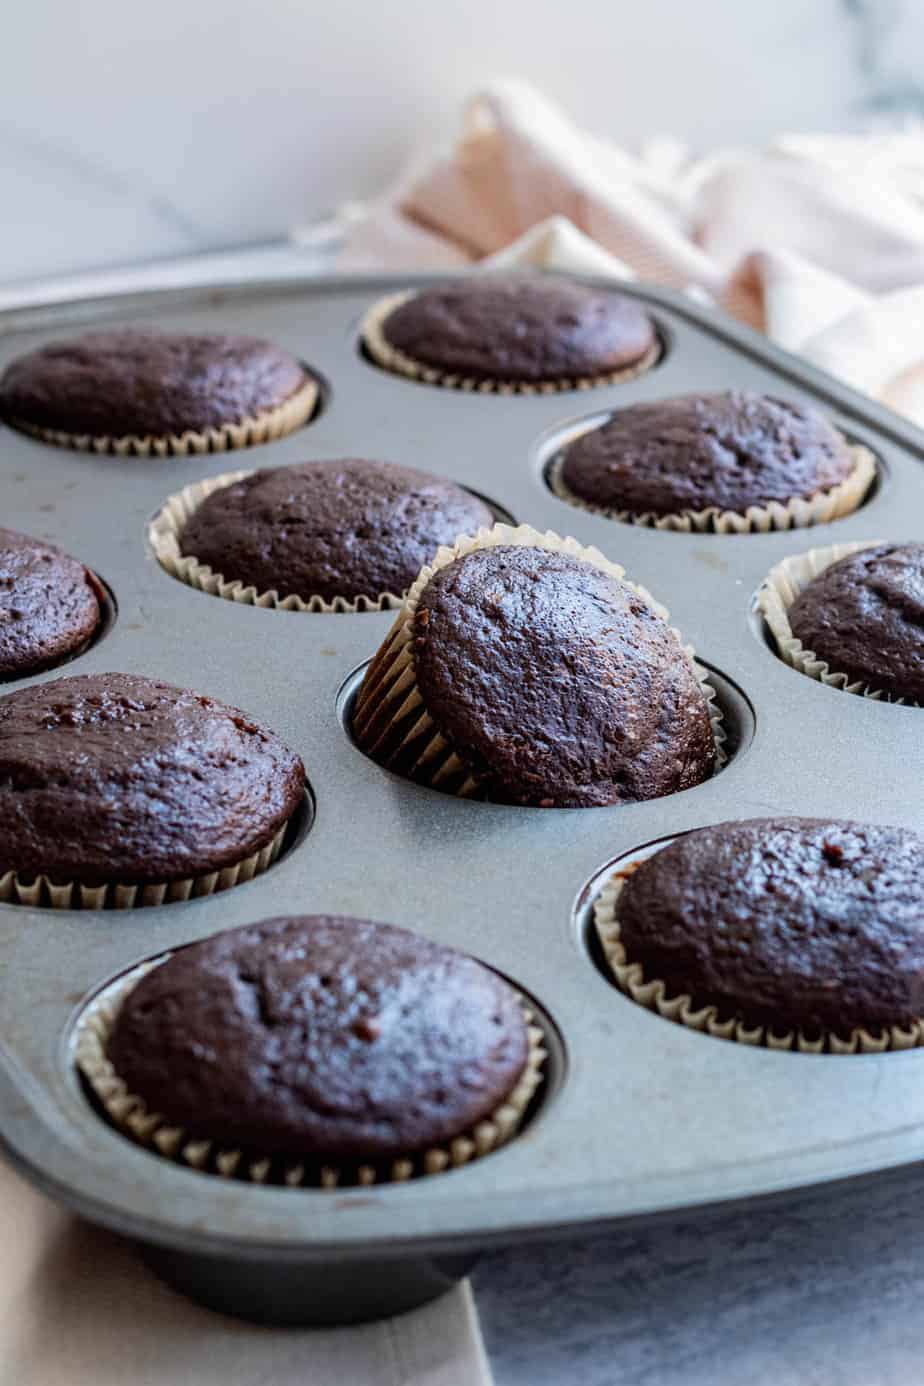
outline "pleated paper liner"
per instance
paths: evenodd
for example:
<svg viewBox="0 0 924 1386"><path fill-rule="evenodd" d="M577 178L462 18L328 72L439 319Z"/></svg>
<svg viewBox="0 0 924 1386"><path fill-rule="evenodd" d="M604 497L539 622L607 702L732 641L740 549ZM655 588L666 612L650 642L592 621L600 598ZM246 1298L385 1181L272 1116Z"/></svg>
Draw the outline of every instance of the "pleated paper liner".
<svg viewBox="0 0 924 1386"><path fill-rule="evenodd" d="M917 703L871 687L862 680L852 680L848 674L833 671L828 664L802 645L791 629L788 612L795 600L813 579L842 558L884 542L880 539L845 543L810 550L803 554L791 556L774 566L763 581L757 593L756 604L766 623L780 658L794 669L828 686L871 699L913 706Z"/></svg>
<svg viewBox="0 0 924 1386"><path fill-rule="evenodd" d="M594 904L595 929L609 970L619 989L636 1003L690 1029L742 1044L803 1053L841 1055L911 1049L924 1044L924 1019L915 1021L910 1028L890 1027L876 1034L862 1028L854 1029L844 1036L829 1030L808 1035L799 1030L776 1031L767 1026L749 1026L735 1018L723 1018L715 1005L696 1006L689 994L670 995L666 982L646 975L641 964L630 960L622 942L618 916L618 901L626 879L633 869L633 863L626 863L606 883Z"/></svg>
<svg viewBox="0 0 924 1386"><path fill-rule="evenodd" d="M200 431L188 430L180 434L157 435L129 435L116 438L41 428L21 419L11 418L7 421L18 430L50 444L78 451L125 457L159 457L196 455L236 450L279 439L291 433L306 423L313 413L320 389L316 380L310 378L281 405L240 421Z"/></svg>
<svg viewBox="0 0 924 1386"><path fill-rule="evenodd" d="M484 797L484 779L472 771L437 728L417 687L413 637L414 619L421 596L434 573L477 549L505 546L536 547L582 559L616 579L625 581L624 570L597 550L551 532L541 533L527 525L513 527L500 524L471 536L461 537L453 546L440 548L431 564L424 567L410 590L394 625L370 665L358 693L352 723L353 734L360 747L378 763L410 780L463 797ZM691 648L683 645L679 632L671 628L678 644L691 663L707 699L716 750L716 770L725 763L722 713L706 670L697 664ZM639 585L627 583L665 622L669 611Z"/></svg>
<svg viewBox="0 0 924 1386"><path fill-rule="evenodd" d="M46 907L57 909L130 909L200 898L233 888L265 872L280 855L289 826L288 821L263 848L238 863L201 876L165 883L135 885L113 882L92 886L75 882L57 883L44 874L30 880L23 880L13 869L0 874L0 902L17 904L35 908Z"/></svg>
<svg viewBox="0 0 924 1386"><path fill-rule="evenodd" d="M205 1174L255 1183L297 1188L329 1189L406 1181L460 1167L501 1147L515 1135L543 1078L542 1069L547 1056L543 1032L528 1007L520 1000L528 1036L528 1056L523 1072L504 1102L484 1120L440 1147L386 1161L340 1165L231 1148L225 1150L212 1140L200 1140L157 1113L149 1112L142 1098L129 1093L107 1056L108 1043L120 1008L126 997L146 973L166 961L168 955L138 966L97 994L77 1019L74 1044L77 1065L110 1122L124 1135L160 1156Z"/></svg>
<svg viewBox="0 0 924 1386"><path fill-rule="evenodd" d="M169 497L148 525L148 540L160 565L171 576L200 591L231 601L267 609L330 614L394 610L402 605L402 597L392 593L347 598L337 595L332 602L316 594L280 596L276 590L258 592L256 587L218 573L195 557L181 553L182 533L194 513L210 495L253 474L252 469L226 473L191 484Z"/></svg>
<svg viewBox="0 0 924 1386"><path fill-rule="evenodd" d="M448 372L416 360L389 343L384 330L386 320L392 312L416 295L412 290L379 299L367 312L361 326L361 341L376 364L389 371L419 382L474 393L508 395L547 395L576 390L586 390L619 383L636 378L651 369L661 357L662 348L659 340L635 363L619 370L581 377L553 379L537 382L491 379Z"/></svg>
<svg viewBox="0 0 924 1386"><path fill-rule="evenodd" d="M861 445L850 444L854 462L852 470L840 484L806 498L795 497L784 503L774 501L765 506L750 506L745 512L723 511L714 506L699 510L687 510L672 514L637 513L596 505L580 497L568 487L563 477L564 456L555 457L547 470L547 482L555 495L577 508L613 520L668 532L734 534L761 533L810 527L846 517L861 505L876 475L875 455Z"/></svg>

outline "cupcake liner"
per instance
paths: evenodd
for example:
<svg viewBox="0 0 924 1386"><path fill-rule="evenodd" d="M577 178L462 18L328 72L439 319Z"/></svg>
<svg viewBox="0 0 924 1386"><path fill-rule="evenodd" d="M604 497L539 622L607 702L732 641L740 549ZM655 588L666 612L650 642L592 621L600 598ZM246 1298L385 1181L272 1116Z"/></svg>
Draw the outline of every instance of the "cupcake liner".
<svg viewBox="0 0 924 1386"><path fill-rule="evenodd" d="M7 421L18 430L50 444L79 451L124 457L151 457L184 456L236 450L282 438L306 423L314 410L319 390L317 381L309 378L298 390L280 405L239 421L200 431L188 430L180 434L162 435L128 435L116 438L72 433L38 427L23 419L11 418Z"/></svg>
<svg viewBox="0 0 924 1386"><path fill-rule="evenodd" d="M394 310L415 296L415 291L406 291L385 297L373 304L364 317L360 330L363 343L376 364L389 371L423 383L475 393L508 395L548 395L574 390L585 390L627 381L645 373L658 362L663 352L659 340L637 362L626 368L585 377L565 378L534 383L511 380L486 379L447 372L418 361L391 345L385 336L384 325L387 318Z"/></svg>
<svg viewBox="0 0 924 1386"><path fill-rule="evenodd" d="M129 909L200 898L229 889L262 874L279 856L289 825L288 821L262 849L237 863L204 875L171 882L133 885L114 882L91 886L75 882L56 883L44 874L25 881L13 869L0 874L0 902L57 909Z"/></svg>
<svg viewBox="0 0 924 1386"><path fill-rule="evenodd" d="M594 904L595 929L609 970L619 989L636 1003L690 1029L734 1042L773 1049L817 1054L824 1053L840 1055L910 1049L924 1045L924 1019L917 1020L907 1029L895 1025L875 1034L863 1028L856 1028L845 1038L830 1030L808 1036L800 1030L776 1031L767 1026L749 1026L735 1018L722 1018L716 1005L696 1007L690 994L669 995L667 984L662 980L646 976L642 964L628 961L617 917L617 904L626 879L641 862L625 864L609 878Z"/></svg>
<svg viewBox="0 0 924 1386"><path fill-rule="evenodd" d="M599 550L549 532L543 534L527 525L514 527L499 524L458 539L453 546L440 547L431 564L424 567L409 592L388 636L371 662L357 696L352 725L354 737L363 750L382 765L410 779L462 797L480 797L484 781L475 774L442 735L428 712L417 685L414 655L413 622L421 596L434 573L478 549L503 546L536 547L585 560L616 579L625 580L624 569L606 558ZM695 671L707 699L716 749L716 770L725 763L722 713L706 670L696 662L692 648L683 644L678 630L671 628ZM629 582L629 586L666 622L669 611L640 585Z"/></svg>
<svg viewBox="0 0 924 1386"><path fill-rule="evenodd" d="M810 582L837 561L861 550L874 547L884 540L868 540L818 548L786 558L772 568L758 590L755 602L769 629L780 658L794 669L826 685L873 700L916 706L920 704L902 697L893 697L886 691L873 688L861 680L854 680L847 674L833 671L827 663L805 647L793 633L789 621L788 612L791 605Z"/></svg>
<svg viewBox="0 0 924 1386"><path fill-rule="evenodd" d="M354 1185L397 1182L458 1168L499 1148L515 1134L543 1077L542 1068L547 1055L542 1029L534 1022L533 1014L520 998L528 1035L528 1057L521 1076L503 1103L487 1118L442 1146L386 1161L343 1166L219 1147L215 1141L195 1139L184 1129L147 1110L143 1099L130 1093L107 1056L108 1043L122 1002L144 975L166 961L169 954L141 964L100 991L77 1018L73 1041L76 1064L114 1127L154 1153L207 1174L261 1184L328 1189Z"/></svg>
<svg viewBox="0 0 924 1386"><path fill-rule="evenodd" d="M596 505L581 498L568 487L563 478L564 456L555 456L547 472L547 482L554 494L575 507L609 519L668 532L732 534L762 533L810 527L846 517L860 506L876 474L875 455L863 445L849 444L855 465L844 481L827 490L817 492L808 498L795 497L784 503L774 501L765 506L750 506L745 512L723 511L714 506L696 511L690 510L659 516L652 512L638 513Z"/></svg>
<svg viewBox="0 0 924 1386"><path fill-rule="evenodd" d="M362 595L352 598L336 596L332 602L316 594L303 596L290 594L282 598L276 590L262 592L240 580L228 579L193 556L182 554L180 544L182 533L193 514L212 493L254 474L252 469L226 473L191 484L168 498L148 525L148 540L159 563L170 576L205 593L238 603L279 610L331 614L392 610L402 606L402 597L392 593L382 593L375 597Z"/></svg>

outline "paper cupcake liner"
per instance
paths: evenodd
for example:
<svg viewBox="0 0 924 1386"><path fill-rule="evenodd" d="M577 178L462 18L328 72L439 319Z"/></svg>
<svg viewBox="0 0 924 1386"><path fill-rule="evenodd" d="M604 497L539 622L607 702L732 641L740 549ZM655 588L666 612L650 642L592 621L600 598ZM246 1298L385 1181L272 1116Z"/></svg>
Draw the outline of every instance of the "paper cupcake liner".
<svg viewBox="0 0 924 1386"><path fill-rule="evenodd" d="M805 647L792 631L787 612L798 596L813 579L842 558L885 541L869 540L817 548L785 559L772 568L758 590L756 604L769 629L780 658L794 669L828 686L871 699L913 706L920 704L875 688L844 673L833 671L827 663Z"/></svg>
<svg viewBox="0 0 924 1386"><path fill-rule="evenodd" d="M723 511L714 506L699 510L687 510L673 514L657 515L652 512L638 513L596 505L583 499L569 488L563 478L564 456L555 457L547 472L547 482L556 496L579 509L613 520L663 531L688 533L745 534L805 528L846 517L860 506L876 475L876 461L872 451L861 445L851 443L850 448L854 461L853 468L844 481L830 489L818 492L807 498L795 497L784 503L774 501L765 506L750 506L745 512Z"/></svg>
<svg viewBox="0 0 924 1386"><path fill-rule="evenodd" d="M50 444L79 451L124 457L152 457L183 456L236 450L282 438L306 423L313 412L318 396L318 383L309 378L298 390L279 406L240 421L198 431L188 430L180 434L162 435L128 435L116 438L41 428L21 419L12 418L7 421L18 430Z"/></svg>
<svg viewBox="0 0 924 1386"><path fill-rule="evenodd" d="M378 300L366 313L360 328L362 341L375 363L387 370L419 382L475 393L508 395L546 395L575 390L585 390L627 381L645 373L657 363L663 352L659 340L636 363L623 369L584 377L555 379L536 383L481 378L443 371L416 360L389 343L384 332L385 321L393 311L416 295L414 291L406 291Z"/></svg>
<svg viewBox="0 0 924 1386"><path fill-rule="evenodd" d="M528 1035L528 1058L519 1079L503 1103L476 1126L441 1146L386 1161L341 1165L221 1147L216 1141L197 1139L156 1112L149 1112L143 1099L130 1093L107 1056L109 1040L122 1002L144 975L167 960L169 954L136 967L101 991L78 1016L73 1041L77 1065L112 1124L122 1133L158 1155L207 1174L259 1184L328 1189L354 1185L401 1182L463 1166L501 1147L515 1134L543 1078L542 1069L547 1056L542 1029L534 1022L533 1012L520 999Z"/></svg>
<svg viewBox="0 0 924 1386"><path fill-rule="evenodd" d="M57 909L126 909L154 906L208 896L226 890L250 880L266 871L279 855L289 826L288 821L265 847L240 862L204 875L165 883L141 884L108 883L92 886L74 882L58 883L43 874L25 881L13 870L0 874L0 902Z"/></svg>
<svg viewBox="0 0 924 1386"><path fill-rule="evenodd" d="M606 559L600 551L550 532L542 533L525 524L515 527L499 524L458 539L454 545L441 547L430 565L425 566L410 589L394 625L370 665L357 696L351 729L357 742L368 755L382 765L410 779L461 797L481 797L485 780L473 771L436 727L417 686L414 653L413 624L420 599L433 574L477 549L505 546L536 547L585 560L616 579L627 581L622 567ZM692 648L684 645L677 629L670 628L691 663L707 699L716 750L716 770L725 763L722 712L706 670L696 662ZM670 613L644 588L632 582L627 584L666 622Z"/></svg>
<svg viewBox="0 0 924 1386"><path fill-rule="evenodd" d="M617 917L617 904L626 879L635 867L629 862L609 879L594 904L595 929L610 972L620 990L636 1003L690 1029L742 1044L804 1053L837 1055L879 1053L889 1050L906 1050L924 1045L924 1019L915 1020L909 1028L889 1027L877 1035L863 1028L853 1029L845 1038L830 1030L806 1036L801 1030L776 1031L767 1026L749 1026L735 1018L722 1018L716 1005L696 1007L690 994L669 995L667 985L663 980L647 977L641 964L628 961Z"/></svg>
<svg viewBox="0 0 924 1386"><path fill-rule="evenodd" d="M182 554L180 544L182 533L194 513L212 493L254 474L252 469L226 473L191 484L168 498L148 526L148 539L159 564L171 576L196 589L223 599L266 609L331 614L392 610L402 606L402 597L392 593L349 598L337 596L331 601L317 595L288 595L281 597L277 591L259 592L255 586L227 578L193 556Z"/></svg>

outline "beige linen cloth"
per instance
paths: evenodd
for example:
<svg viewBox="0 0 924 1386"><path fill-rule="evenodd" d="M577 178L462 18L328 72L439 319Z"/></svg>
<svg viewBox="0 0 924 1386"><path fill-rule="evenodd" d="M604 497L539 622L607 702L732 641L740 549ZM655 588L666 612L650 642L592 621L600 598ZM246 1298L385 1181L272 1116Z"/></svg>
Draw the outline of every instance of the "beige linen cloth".
<svg viewBox="0 0 924 1386"><path fill-rule="evenodd" d="M758 152L732 150L693 160L675 140L653 139L637 157L577 128L561 111L520 80L494 81L467 103L460 138L449 150L418 162L377 202L353 213L341 269L454 269L481 260L492 266L523 263L621 277L633 276L703 295L788 348L924 424L924 131L864 136L786 136Z"/></svg>
<svg viewBox="0 0 924 1386"><path fill-rule="evenodd" d="M0 1386L490 1386L490 1377L467 1283L423 1309L378 1324L331 1330L263 1329L206 1311L172 1292L145 1268L129 1244L106 1232L83 1224L40 1196L0 1161Z"/></svg>

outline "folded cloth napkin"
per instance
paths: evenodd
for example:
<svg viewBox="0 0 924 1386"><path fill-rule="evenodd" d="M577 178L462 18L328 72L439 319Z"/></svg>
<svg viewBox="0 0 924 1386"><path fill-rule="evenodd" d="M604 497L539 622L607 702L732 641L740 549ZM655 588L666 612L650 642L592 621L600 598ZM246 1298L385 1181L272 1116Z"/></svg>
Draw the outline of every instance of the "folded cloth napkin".
<svg viewBox="0 0 924 1386"><path fill-rule="evenodd" d="M149 1273L129 1245L113 1235L79 1222L29 1188L6 1166L0 1163L0 1386L332 1386L490 1386L490 1378L467 1283L420 1310L395 1319L355 1328L308 1330L261 1328L212 1313L178 1296Z"/></svg>
<svg viewBox="0 0 924 1386"><path fill-rule="evenodd" d="M457 269L478 261L490 266L527 264L618 277L635 276L675 288L691 289L856 387L924 424L924 131L860 136L785 136L762 151L728 151L693 160L681 144L664 138L650 141L637 157L580 130L547 100L523 82L511 79L491 83L467 103L460 139L448 150L413 164L383 197L351 217L341 269Z"/></svg>

